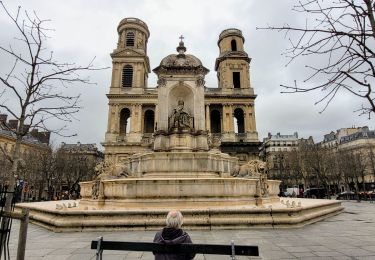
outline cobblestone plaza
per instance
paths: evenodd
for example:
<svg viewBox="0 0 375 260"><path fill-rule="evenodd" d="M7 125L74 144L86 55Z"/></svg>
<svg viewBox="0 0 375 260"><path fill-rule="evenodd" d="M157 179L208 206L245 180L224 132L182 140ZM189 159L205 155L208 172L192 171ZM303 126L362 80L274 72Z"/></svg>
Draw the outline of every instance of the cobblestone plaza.
<svg viewBox="0 0 375 260"><path fill-rule="evenodd" d="M344 213L317 223L296 229L259 229L233 230L189 231L194 243L229 244L232 239L238 244L247 245L258 245L261 255L260 259L365 259L375 259L375 205L368 202L343 202L345 209ZM99 236L103 236L105 240L151 242L154 236L155 231L133 231L54 233L30 223L28 233L26 259L30 260L37 259L51 259L55 260L76 259L82 260L89 259L95 259L95 251L90 249L91 240ZM153 259L152 253L134 252L105 251L103 256L104 260L117 259ZM15 258L17 245L19 223L14 221L10 242L11 258ZM197 255L194 259L229 259L229 256L204 255ZM248 259L243 256L236 259Z"/></svg>

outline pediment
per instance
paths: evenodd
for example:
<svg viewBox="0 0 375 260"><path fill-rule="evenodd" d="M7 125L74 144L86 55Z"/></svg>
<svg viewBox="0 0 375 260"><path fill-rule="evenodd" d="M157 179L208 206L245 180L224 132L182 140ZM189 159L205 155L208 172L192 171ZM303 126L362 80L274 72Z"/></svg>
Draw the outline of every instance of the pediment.
<svg viewBox="0 0 375 260"><path fill-rule="evenodd" d="M130 49L124 48L126 49L117 50L115 50L111 53L111 57L117 57L134 56L145 56L145 53L141 52L134 49Z"/></svg>

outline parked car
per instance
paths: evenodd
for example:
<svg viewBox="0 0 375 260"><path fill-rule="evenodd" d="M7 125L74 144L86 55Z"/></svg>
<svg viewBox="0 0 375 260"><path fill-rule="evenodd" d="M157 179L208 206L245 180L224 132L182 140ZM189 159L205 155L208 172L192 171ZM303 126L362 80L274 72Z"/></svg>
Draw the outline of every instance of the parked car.
<svg viewBox="0 0 375 260"><path fill-rule="evenodd" d="M311 189L306 189L304 192L304 197L306 198L321 199L325 198L327 194L326 195L326 190L323 188L309 188Z"/></svg>
<svg viewBox="0 0 375 260"><path fill-rule="evenodd" d="M374 191L363 191L365 192L361 192L357 195L359 195L359 199L362 200L374 200L375 198L375 196Z"/></svg>
<svg viewBox="0 0 375 260"><path fill-rule="evenodd" d="M352 191L343 191L345 192L341 192L337 197L337 200L352 200L356 199L356 194Z"/></svg>

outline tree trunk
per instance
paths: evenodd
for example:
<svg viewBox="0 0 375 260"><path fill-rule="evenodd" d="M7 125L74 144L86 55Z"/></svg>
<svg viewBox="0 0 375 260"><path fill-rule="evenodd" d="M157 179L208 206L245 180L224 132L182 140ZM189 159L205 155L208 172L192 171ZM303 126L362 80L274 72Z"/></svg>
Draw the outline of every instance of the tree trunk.
<svg viewBox="0 0 375 260"><path fill-rule="evenodd" d="M9 178L9 184L8 191L10 192L14 192L15 190L16 181L17 177L18 167L20 160L21 145L22 141L22 136L17 136L16 142L15 143L13 155L13 159L11 171ZM7 196L5 207L5 211L10 211L11 209L11 205L13 198L13 193L8 193Z"/></svg>

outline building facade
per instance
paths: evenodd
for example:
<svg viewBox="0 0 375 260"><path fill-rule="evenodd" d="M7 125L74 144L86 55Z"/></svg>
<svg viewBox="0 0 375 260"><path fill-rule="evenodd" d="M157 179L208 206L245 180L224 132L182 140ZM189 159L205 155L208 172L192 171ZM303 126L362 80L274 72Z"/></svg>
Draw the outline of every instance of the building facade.
<svg viewBox="0 0 375 260"><path fill-rule="evenodd" d="M366 126L364 127L359 127L343 128L329 134L330 136L329 140L327 140L326 135L323 141L318 144L322 147L331 149L332 152L339 153L346 153L355 161L355 165L352 166L359 170L356 174L353 174L352 182L353 182L351 189L357 188L355 182L360 183L362 187L358 187L361 189L370 190L374 190L375 172L375 131L370 129ZM347 187L341 187L342 190L349 188ZM353 159L357 158L357 160Z"/></svg>
<svg viewBox="0 0 375 260"><path fill-rule="evenodd" d="M177 48L177 54L170 54L163 59L158 67L153 70L158 76L157 86L148 87L148 76L151 71L149 59L147 53L147 45L150 33L146 24L141 20L134 18L124 18L117 27L119 37L117 47L111 54L113 66L111 86L107 95L109 102L108 122L105 140L102 144L105 148L105 155L108 160L119 163L131 155L150 151L155 148L154 136L166 127L172 111L167 115L160 113L161 109L157 105L170 107L170 102L180 102L194 117L192 124L193 129L207 132L210 148L218 147L221 151L238 157L241 163L258 157L258 148L260 144L256 127L254 103L256 96L250 82L250 59L244 48L244 38L241 31L237 29L226 29L219 35L218 44L220 54L215 63L218 81L218 87L209 87L205 85L204 76L209 72L197 57L187 53L182 38ZM165 87L175 89L175 98L164 100L163 91ZM203 97L203 100L191 98L194 96ZM199 107L204 107L203 111L194 111ZM190 88L202 93L191 93Z"/></svg>
<svg viewBox="0 0 375 260"><path fill-rule="evenodd" d="M0 152L0 156L7 156L7 155L11 156L14 150L15 142L16 142L16 138L12 130L15 130L18 126L18 120L7 120L7 114L0 114L0 145L2 149L2 152ZM40 132L36 129L32 129L29 134L25 136L21 144L21 155L31 154L37 152L44 152L49 149L50 132Z"/></svg>
<svg viewBox="0 0 375 260"><path fill-rule="evenodd" d="M260 150L260 157L268 163L270 177L282 180L284 186L298 186L301 188L324 187L332 193L348 190L366 191L375 189L375 131L371 130L367 127L352 127L348 128L344 128L325 134L322 141L317 143L310 137L306 139L298 137L297 132L292 135L270 134L265 138Z"/></svg>
<svg viewBox="0 0 375 260"><path fill-rule="evenodd" d="M297 131L291 135L285 135L278 133L275 135L270 134L269 132L267 137L263 139L262 145L260 146L259 155L262 160L266 161L268 166L269 175L277 178L278 176L284 172L283 165L284 167L284 155L287 153L298 150L299 142L298 135Z"/></svg>

